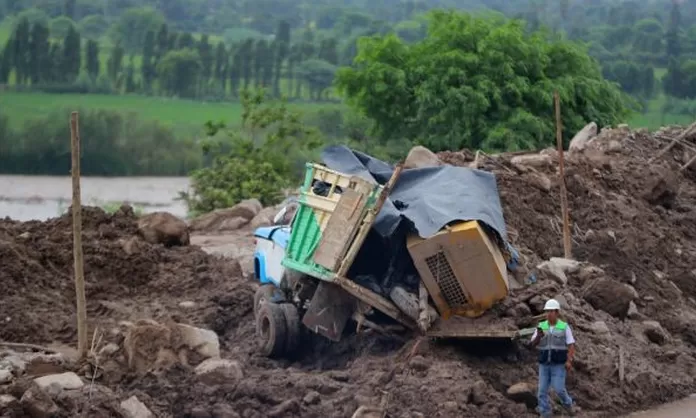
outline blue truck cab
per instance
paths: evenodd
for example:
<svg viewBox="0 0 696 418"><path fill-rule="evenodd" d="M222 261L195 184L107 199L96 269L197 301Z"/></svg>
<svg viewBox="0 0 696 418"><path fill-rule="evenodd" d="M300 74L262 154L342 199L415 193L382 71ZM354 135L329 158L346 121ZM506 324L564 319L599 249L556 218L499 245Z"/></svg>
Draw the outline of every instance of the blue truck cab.
<svg viewBox="0 0 696 418"><path fill-rule="evenodd" d="M256 239L256 246L254 254L254 270L255 278L262 284L272 284L279 288L282 279L285 273L285 267L281 265L289 239L291 230L289 225L280 225L278 226L261 227L255 230L254 235Z"/></svg>

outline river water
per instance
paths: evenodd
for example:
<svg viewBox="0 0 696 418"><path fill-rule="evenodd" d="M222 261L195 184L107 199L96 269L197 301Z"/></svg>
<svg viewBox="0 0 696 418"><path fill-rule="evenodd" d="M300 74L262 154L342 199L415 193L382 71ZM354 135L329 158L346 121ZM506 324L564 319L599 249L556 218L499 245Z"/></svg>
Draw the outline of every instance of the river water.
<svg viewBox="0 0 696 418"><path fill-rule="evenodd" d="M82 177L81 182L81 197L83 205L101 206L128 203L144 212L166 211L180 217L186 217L187 209L184 203L176 200L180 191L188 191L190 186L187 177L117 177L113 178L95 177ZM0 176L0 218L8 217L22 221L35 219L42 220L58 216L65 212L71 204L72 194L71 178L67 176Z"/></svg>
<svg viewBox="0 0 696 418"><path fill-rule="evenodd" d="M187 209L183 202L176 200L180 191L188 191L190 187L189 179L182 177L129 177L125 178L83 177L81 181L81 194L83 205L95 205L99 206L128 203L146 212L159 211L166 211L180 217L186 217ZM17 220L43 220L61 215L70 207L72 197L71 178L67 176L0 176L0 219L7 217ZM630 415L630 417L649 418L696 418L696 396L687 399L662 406L653 410Z"/></svg>

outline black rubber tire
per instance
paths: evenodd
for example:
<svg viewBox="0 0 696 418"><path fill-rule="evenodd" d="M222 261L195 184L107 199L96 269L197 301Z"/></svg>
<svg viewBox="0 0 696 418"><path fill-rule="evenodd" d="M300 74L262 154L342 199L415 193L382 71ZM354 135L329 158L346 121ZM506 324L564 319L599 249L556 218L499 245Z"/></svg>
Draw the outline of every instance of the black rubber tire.
<svg viewBox="0 0 696 418"><path fill-rule="evenodd" d="M283 355L285 350L287 334L287 327L284 312L280 305L273 303L263 303L259 309L256 320L256 331L259 342L259 352L266 357L279 357Z"/></svg>
<svg viewBox="0 0 696 418"><path fill-rule="evenodd" d="M288 354L292 354L298 347L300 343L301 333L301 327L299 311L293 304L287 303L279 305L283 311L286 322L286 329L287 327L285 352Z"/></svg>
<svg viewBox="0 0 696 418"><path fill-rule="evenodd" d="M258 314L260 306L263 303L270 302L276 290L275 286L271 284L262 284L256 291L254 297L254 313Z"/></svg>
<svg viewBox="0 0 696 418"><path fill-rule="evenodd" d="M417 295L409 292L404 288L397 285L392 290L390 293L390 298L399 309L409 317L417 321L420 313L419 300Z"/></svg>

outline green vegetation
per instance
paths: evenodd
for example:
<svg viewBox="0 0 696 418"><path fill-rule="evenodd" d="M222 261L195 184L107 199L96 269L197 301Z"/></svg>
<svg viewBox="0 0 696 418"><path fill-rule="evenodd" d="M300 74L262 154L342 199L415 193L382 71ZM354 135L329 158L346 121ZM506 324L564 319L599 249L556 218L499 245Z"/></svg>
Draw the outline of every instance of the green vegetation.
<svg viewBox="0 0 696 418"><path fill-rule="evenodd" d="M186 201L190 211L194 214L232 206L242 200L253 197L259 199L264 206L278 203L282 198L282 190L290 186L300 178L301 168L305 160L321 143L319 131L303 124L299 114L290 110L284 103L264 103L263 93L245 93L241 96L244 108L241 129L223 130L225 125L208 123L210 140L202 146L206 152L211 152L215 155L211 165L191 173L193 191L192 195L182 193L181 197Z"/></svg>
<svg viewBox="0 0 696 418"><path fill-rule="evenodd" d="M543 146L553 141L551 93L557 88L562 96L566 138L589 119L604 125L623 122L655 128L664 123L689 123L696 112L696 23L684 17L696 15L696 0L665 2L629 0L395 0L384 2L357 0L141 0L0 0L0 170L4 172L63 173L68 111L80 107L95 143L92 158L103 155L108 161L90 168L96 174L175 174L212 165L217 155L203 155L199 145L206 142L201 126L210 119L246 133L242 103L246 91L265 89L266 106L287 106L288 113L302 112L302 123L319 130L325 143L342 142L387 159L400 159L413 143L422 143L435 149L471 147L499 150ZM226 155L237 141L233 134L222 138ZM466 10L468 15L442 9Z"/></svg>

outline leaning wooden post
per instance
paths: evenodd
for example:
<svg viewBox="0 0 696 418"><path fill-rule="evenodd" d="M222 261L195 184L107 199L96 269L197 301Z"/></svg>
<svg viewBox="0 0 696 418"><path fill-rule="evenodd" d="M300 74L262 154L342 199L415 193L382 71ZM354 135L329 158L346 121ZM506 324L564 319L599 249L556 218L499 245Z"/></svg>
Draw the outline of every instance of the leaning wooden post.
<svg viewBox="0 0 696 418"><path fill-rule="evenodd" d="M81 235L82 231L81 210L80 171L80 152L79 119L78 112L72 112L71 117L71 137L72 167L71 171L72 179L72 209L73 231L74 275L75 280L77 315L78 341L78 351L81 358L86 357L88 348L87 329L86 303L83 258L83 253Z"/></svg>
<svg viewBox="0 0 696 418"><path fill-rule="evenodd" d="M562 126L560 106L560 99L557 90L554 94L554 98L556 121L556 135L559 158L559 170L560 182L561 202L563 222L563 235L564 257L569 259L572 258L568 203L564 169L564 155L562 133Z"/></svg>

